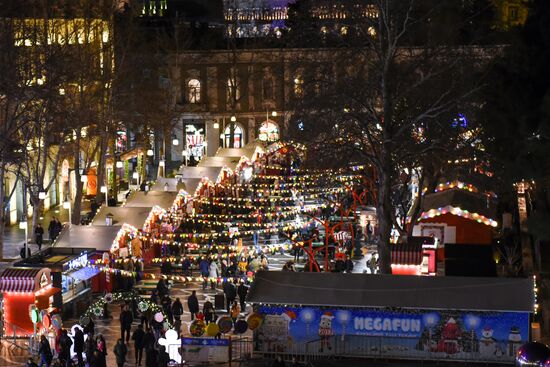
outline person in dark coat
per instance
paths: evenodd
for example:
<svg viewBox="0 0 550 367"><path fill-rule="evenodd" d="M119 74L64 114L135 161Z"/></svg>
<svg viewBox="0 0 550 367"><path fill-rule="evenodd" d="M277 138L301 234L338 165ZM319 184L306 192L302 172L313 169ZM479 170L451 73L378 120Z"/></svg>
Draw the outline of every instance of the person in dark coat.
<svg viewBox="0 0 550 367"><path fill-rule="evenodd" d="M237 295L238 293L240 303L241 311L244 312L246 308L245 300L248 292L248 287L243 283L241 283L237 289Z"/></svg>
<svg viewBox="0 0 550 367"><path fill-rule="evenodd" d="M179 325L181 325L181 317L183 313L183 306L179 298L176 298L171 307L171 310L173 315L175 319L175 323Z"/></svg>
<svg viewBox="0 0 550 367"><path fill-rule="evenodd" d="M157 360L157 352L155 348L149 348L147 349L146 350L146 367L158 367Z"/></svg>
<svg viewBox="0 0 550 367"><path fill-rule="evenodd" d="M95 333L95 324L90 318L90 322L84 327L84 334L88 334L89 339L90 338L93 338L93 336ZM92 335L89 335L90 334Z"/></svg>
<svg viewBox="0 0 550 367"><path fill-rule="evenodd" d="M127 348L122 339L118 339L113 351L116 357L117 366L119 367L123 367L124 364L126 360Z"/></svg>
<svg viewBox="0 0 550 367"><path fill-rule="evenodd" d="M121 333L121 338L123 342L125 339L127 344L130 338L130 333L131 327L133 320L133 316L127 305L125 305L123 310L120 315ZM126 340L124 337L126 333Z"/></svg>
<svg viewBox="0 0 550 367"><path fill-rule="evenodd" d="M203 278L203 290L206 289L207 285L207 280L209 276L210 273L209 268L209 264L208 260L204 259L202 259L199 264L200 273Z"/></svg>
<svg viewBox="0 0 550 367"><path fill-rule="evenodd" d="M84 367L83 355L84 349L84 334L82 330L78 328L77 328L75 332L74 339L74 352L76 353L79 367Z"/></svg>
<svg viewBox="0 0 550 367"><path fill-rule="evenodd" d="M45 365L49 367L52 361L53 355L51 350L50 345L47 339L43 334L41 337L39 348L40 364L40 366Z"/></svg>
<svg viewBox="0 0 550 367"><path fill-rule="evenodd" d="M163 299L165 295L168 295L169 291L169 290L164 279L162 277L158 282L156 288L158 295L161 300Z"/></svg>
<svg viewBox="0 0 550 367"><path fill-rule="evenodd" d="M41 247L43 243L43 239L44 231L43 227L38 223L34 231L35 237L35 241L38 247L38 250L41 251Z"/></svg>
<svg viewBox="0 0 550 367"><path fill-rule="evenodd" d="M163 346L161 346L158 352L157 359L157 366L160 367L167 367L170 360L169 354L166 352L166 348Z"/></svg>
<svg viewBox="0 0 550 367"><path fill-rule="evenodd" d="M134 341L135 357L135 361L137 366L140 366L141 364L143 353L145 338L145 333L142 325L138 325L138 327L134 332L132 336L132 340Z"/></svg>
<svg viewBox="0 0 550 367"><path fill-rule="evenodd" d="M196 295L196 290L192 290L192 295L189 296L187 301L189 310L191 314L191 320L195 320L194 319L196 315L199 311L199 304L198 299Z"/></svg>
<svg viewBox="0 0 550 367"><path fill-rule="evenodd" d="M226 297L227 305L226 303L227 308L227 312L229 312L231 306L235 300L237 295L236 287L233 283L226 281L223 286L223 291Z"/></svg>
<svg viewBox="0 0 550 367"><path fill-rule="evenodd" d="M92 361L94 353L96 350L96 343L91 333L87 333L88 336L85 342L85 347L86 359L89 365L91 364L91 359Z"/></svg>
<svg viewBox="0 0 550 367"><path fill-rule="evenodd" d="M72 366L72 362L70 356L70 349L73 343L69 336L68 335L67 330L63 329L61 334L59 343L60 345L60 349L59 358L65 366L70 367Z"/></svg>
<svg viewBox="0 0 550 367"><path fill-rule="evenodd" d="M56 219L57 218L53 217L48 226L48 228L49 238L52 243L55 241L56 237L56 228L57 230L56 223Z"/></svg>
<svg viewBox="0 0 550 367"><path fill-rule="evenodd" d="M148 328L144 336L143 342L143 346L147 353L148 348L149 349L154 348L156 341L154 334L151 328Z"/></svg>
<svg viewBox="0 0 550 367"><path fill-rule="evenodd" d="M207 324L214 321L215 315L215 309L209 297L206 297L205 301L203 305L203 314L205 319L205 323Z"/></svg>

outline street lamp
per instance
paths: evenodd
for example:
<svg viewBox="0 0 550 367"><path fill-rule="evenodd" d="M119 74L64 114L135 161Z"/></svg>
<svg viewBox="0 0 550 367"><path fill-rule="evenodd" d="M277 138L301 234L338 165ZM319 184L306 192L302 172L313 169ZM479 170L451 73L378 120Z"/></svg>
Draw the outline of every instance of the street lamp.
<svg viewBox="0 0 550 367"><path fill-rule="evenodd" d="M235 116L231 116L230 121L232 122L236 122L236 117Z"/></svg>
<svg viewBox="0 0 550 367"><path fill-rule="evenodd" d="M82 183L86 183L88 180L88 179L87 175L82 175L81 177L81 181Z"/></svg>
<svg viewBox="0 0 550 367"><path fill-rule="evenodd" d="M123 168L123 162L121 161L117 161L116 164L116 168Z"/></svg>
<svg viewBox="0 0 550 367"><path fill-rule="evenodd" d="M219 129L220 126L218 122L216 122L213 124L213 128L215 129Z"/></svg>
<svg viewBox="0 0 550 367"><path fill-rule="evenodd" d="M174 146L178 146L179 145L179 141L175 136L172 141L172 143Z"/></svg>
<svg viewBox="0 0 550 367"><path fill-rule="evenodd" d="M46 192L40 191L42 192L39 192L38 196L40 200L42 200L46 199Z"/></svg>
<svg viewBox="0 0 550 367"><path fill-rule="evenodd" d="M152 149L148 149L146 153L147 155L147 156L151 157L155 154L154 153Z"/></svg>

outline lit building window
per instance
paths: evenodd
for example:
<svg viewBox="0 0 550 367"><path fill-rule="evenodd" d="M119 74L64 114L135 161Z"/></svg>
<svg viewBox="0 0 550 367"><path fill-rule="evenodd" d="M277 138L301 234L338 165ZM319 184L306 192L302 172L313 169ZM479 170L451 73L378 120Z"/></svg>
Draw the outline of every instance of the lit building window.
<svg viewBox="0 0 550 367"><path fill-rule="evenodd" d="M240 89L238 83L238 78L232 72L233 76L227 79L227 100L228 104L232 105L234 103L238 102L240 98Z"/></svg>
<svg viewBox="0 0 550 367"><path fill-rule="evenodd" d="M187 84L188 88L188 99L189 103L200 103L201 97L201 84L199 80L197 79L190 79Z"/></svg>
<svg viewBox="0 0 550 367"><path fill-rule="evenodd" d="M341 35L347 35L348 33L348 28L349 27L345 26L341 28Z"/></svg>
<svg viewBox="0 0 550 367"><path fill-rule="evenodd" d="M241 148L244 144L243 137L243 130L241 126L237 124L234 125L233 134L233 146L231 147L231 125L229 125L225 128L224 133L224 145L226 148Z"/></svg>

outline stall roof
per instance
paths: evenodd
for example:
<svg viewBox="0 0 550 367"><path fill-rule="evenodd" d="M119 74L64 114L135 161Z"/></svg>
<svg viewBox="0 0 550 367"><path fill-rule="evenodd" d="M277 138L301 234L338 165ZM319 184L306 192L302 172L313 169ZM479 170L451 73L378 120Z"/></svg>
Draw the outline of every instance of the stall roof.
<svg viewBox="0 0 550 367"><path fill-rule="evenodd" d="M113 225L121 225L126 223L137 228L142 228L148 216L152 209L152 207L110 207L102 206L94 218L91 224L93 226L106 226L106 216L110 213L113 217Z"/></svg>
<svg viewBox="0 0 550 367"><path fill-rule="evenodd" d="M186 179L182 179L181 188L187 192L188 194L193 195L196 191L202 179L198 178L188 178Z"/></svg>
<svg viewBox="0 0 550 367"><path fill-rule="evenodd" d="M457 207L463 210L467 210L471 213L477 213L494 220L496 212L496 207L494 201L490 199L488 200L486 196L482 194L473 192L458 188L455 188L425 195L422 208L424 212L434 209L443 208L447 206Z"/></svg>
<svg viewBox="0 0 550 367"><path fill-rule="evenodd" d="M154 185L152 186L151 191L165 191L165 184L168 184L168 188L166 191L172 192L178 192L180 188L178 186L178 179L176 178L170 178L158 177Z"/></svg>
<svg viewBox="0 0 550 367"><path fill-rule="evenodd" d="M206 157L202 158L198 165L200 167L218 167L222 168L224 166L232 170L235 170L241 158L240 156L236 157Z"/></svg>
<svg viewBox="0 0 550 367"><path fill-rule="evenodd" d="M178 192L162 191L135 191L130 194L125 203L123 207L152 207L157 205L166 210L170 209L174 202L177 196Z"/></svg>
<svg viewBox="0 0 550 367"><path fill-rule="evenodd" d="M221 166L215 167L205 167L201 166L195 167L185 166L181 166L177 175L181 177L185 180L190 178L195 179L201 179L207 177L210 181L215 182L220 174L222 168Z"/></svg>
<svg viewBox="0 0 550 367"><path fill-rule="evenodd" d="M56 242L55 247L91 248L93 248L99 251L110 251L113 242L121 228L121 226L74 226L74 225L69 228L64 229Z"/></svg>
<svg viewBox="0 0 550 367"><path fill-rule="evenodd" d="M534 301L532 279L508 278L440 277L350 274L332 273L282 272L265 271L256 274L255 279L248 294L247 301L252 303L344 307L391 307L421 309L532 312Z"/></svg>

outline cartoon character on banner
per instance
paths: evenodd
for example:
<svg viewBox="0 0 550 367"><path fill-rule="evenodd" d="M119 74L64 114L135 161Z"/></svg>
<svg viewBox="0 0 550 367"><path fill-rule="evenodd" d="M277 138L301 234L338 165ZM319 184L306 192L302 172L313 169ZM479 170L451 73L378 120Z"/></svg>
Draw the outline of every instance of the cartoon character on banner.
<svg viewBox="0 0 550 367"><path fill-rule="evenodd" d="M460 347L458 341L461 336L461 331L454 318L450 317L442 330L440 340L438 346L438 352L443 352L449 354L455 354L460 351Z"/></svg>
<svg viewBox="0 0 550 367"><path fill-rule="evenodd" d="M262 342L262 349L271 352L285 352L286 350L288 340L290 339L289 326L291 319L289 315L285 313L278 315L266 315L262 326L259 331L258 337ZM263 344L265 342L265 347Z"/></svg>
<svg viewBox="0 0 550 367"><path fill-rule="evenodd" d="M318 334L320 338L320 346L319 351L323 353L325 347L331 350L330 337L333 336L332 321L334 317L331 312L326 311L321 317L319 325Z"/></svg>
<svg viewBox="0 0 550 367"><path fill-rule="evenodd" d="M175 361L180 364L182 357L179 352L179 348L181 345L181 339L179 339L177 331L171 329L166 331L164 338L159 338L158 343L159 345L164 346L166 351L169 355L170 359Z"/></svg>
<svg viewBox="0 0 550 367"><path fill-rule="evenodd" d="M493 329L487 326L482 330L480 341L479 339L479 349L480 355L490 357L494 356L496 351L496 342L493 336Z"/></svg>
<svg viewBox="0 0 550 367"><path fill-rule="evenodd" d="M517 354L519 349L520 348L522 343L522 339L519 327L515 326L513 326L510 330L510 332L508 338L508 356L512 357L516 357Z"/></svg>

